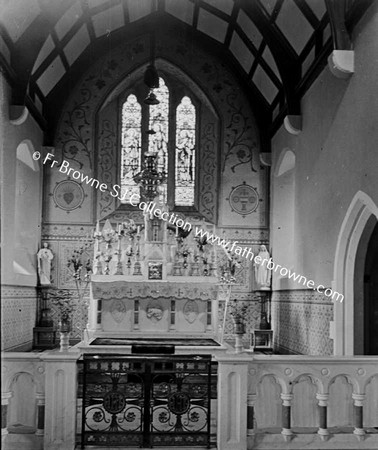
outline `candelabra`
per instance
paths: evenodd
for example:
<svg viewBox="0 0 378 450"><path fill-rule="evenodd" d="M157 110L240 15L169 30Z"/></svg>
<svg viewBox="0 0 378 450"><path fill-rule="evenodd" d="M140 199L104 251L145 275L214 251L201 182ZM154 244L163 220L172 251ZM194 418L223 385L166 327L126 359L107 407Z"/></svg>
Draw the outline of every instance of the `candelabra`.
<svg viewBox="0 0 378 450"><path fill-rule="evenodd" d="M86 339L85 332L88 324L84 325L85 319L89 304L87 298L85 298L85 293L86 293L91 279L92 267L91 260L88 258L85 264L82 261L84 252L92 245L93 239L88 240L88 238L79 249L75 249L71 257L68 261L67 265L72 271L72 275L74 280L81 314L80 328L80 332L82 340Z"/></svg>
<svg viewBox="0 0 378 450"><path fill-rule="evenodd" d="M219 276L220 286L223 287L225 295L225 303L223 319L223 325L221 333L221 343L223 343L224 338L224 334L229 303L231 294L232 286L237 281L235 276L237 267L240 267L240 263L237 258L232 255L231 252L226 252L227 259L220 267L220 272ZM236 343L236 352L241 352L241 338L240 333L236 333L237 338ZM241 331L240 326L237 331Z"/></svg>

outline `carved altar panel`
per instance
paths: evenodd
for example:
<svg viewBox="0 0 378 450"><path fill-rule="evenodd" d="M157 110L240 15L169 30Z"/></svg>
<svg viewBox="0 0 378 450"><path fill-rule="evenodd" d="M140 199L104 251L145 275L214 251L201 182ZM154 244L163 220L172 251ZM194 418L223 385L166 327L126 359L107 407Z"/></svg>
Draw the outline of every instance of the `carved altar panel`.
<svg viewBox="0 0 378 450"><path fill-rule="evenodd" d="M159 299L150 298L140 299L139 326L140 331L153 332L169 332L170 303L169 298Z"/></svg>
<svg viewBox="0 0 378 450"><path fill-rule="evenodd" d="M207 302L199 300L188 299L180 302L177 304L176 323L176 329L181 332L185 332L196 333L200 332L202 333L206 332L207 322Z"/></svg>
<svg viewBox="0 0 378 450"><path fill-rule="evenodd" d="M133 329L133 311L131 303L121 299L114 298L109 300L102 303L102 308L101 321L102 329L105 331L120 333L129 332Z"/></svg>

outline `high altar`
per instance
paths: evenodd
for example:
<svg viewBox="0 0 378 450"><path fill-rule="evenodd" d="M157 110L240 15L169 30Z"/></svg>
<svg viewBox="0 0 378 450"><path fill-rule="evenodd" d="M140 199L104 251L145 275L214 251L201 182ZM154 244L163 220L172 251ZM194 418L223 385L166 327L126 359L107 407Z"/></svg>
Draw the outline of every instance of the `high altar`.
<svg viewBox="0 0 378 450"><path fill-rule="evenodd" d="M90 294L88 331L85 347L85 352L98 352L100 348L116 352L120 345L125 352L134 340L147 343L157 339L161 342L173 343L183 339L188 343L210 346L218 346L221 324L218 323L218 292L219 284L215 246L208 244L205 237L195 237L199 230L213 232L213 226L202 220L191 223L177 220L176 224L186 224L180 227L149 212L144 212L144 224L137 225L131 220L117 224L107 220L101 229L98 223L95 234L94 263ZM164 205L159 204L159 208L164 211Z"/></svg>

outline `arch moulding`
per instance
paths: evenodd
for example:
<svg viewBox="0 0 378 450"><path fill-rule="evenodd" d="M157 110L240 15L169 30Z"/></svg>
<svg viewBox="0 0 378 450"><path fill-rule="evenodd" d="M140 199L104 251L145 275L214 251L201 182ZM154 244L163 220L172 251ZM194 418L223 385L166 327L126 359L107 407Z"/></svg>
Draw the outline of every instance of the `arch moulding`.
<svg viewBox="0 0 378 450"><path fill-rule="evenodd" d="M370 218L374 216L378 219L378 207L370 197L362 191L358 191L355 195L348 209L342 224L339 234L336 249L334 267L333 290L345 295L343 302L337 301L334 305L334 355L353 355L354 350L354 277L356 256L361 237Z"/></svg>

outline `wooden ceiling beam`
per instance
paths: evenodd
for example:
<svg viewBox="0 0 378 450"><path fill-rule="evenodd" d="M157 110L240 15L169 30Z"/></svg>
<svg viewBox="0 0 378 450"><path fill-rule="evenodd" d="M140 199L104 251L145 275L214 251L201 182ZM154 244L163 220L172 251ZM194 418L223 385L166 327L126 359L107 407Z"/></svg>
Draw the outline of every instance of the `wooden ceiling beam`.
<svg viewBox="0 0 378 450"><path fill-rule="evenodd" d="M301 66L298 57L284 36L278 28L276 24L272 23L268 15L260 2L259 0L247 2L243 2L243 9L249 16L261 33L273 56L281 76L287 104L288 115L300 115L301 111L300 106L300 99L296 92L296 87L300 81L301 77Z"/></svg>

